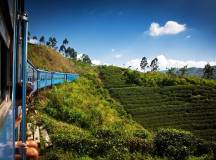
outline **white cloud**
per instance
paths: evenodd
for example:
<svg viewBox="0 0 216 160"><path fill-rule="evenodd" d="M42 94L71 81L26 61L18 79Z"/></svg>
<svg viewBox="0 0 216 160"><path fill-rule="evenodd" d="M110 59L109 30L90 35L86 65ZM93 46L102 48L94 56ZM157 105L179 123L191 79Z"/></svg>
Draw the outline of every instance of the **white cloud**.
<svg viewBox="0 0 216 160"><path fill-rule="evenodd" d="M164 35L174 35L182 32L186 30L186 24L179 24L178 22L174 21L167 21L165 25L163 26L159 26L161 25L155 22L153 22L150 26L149 31L149 35L154 37Z"/></svg>
<svg viewBox="0 0 216 160"><path fill-rule="evenodd" d="M92 64L96 65L100 65L101 63L101 61L99 60L94 59L93 61L92 59Z"/></svg>
<svg viewBox="0 0 216 160"><path fill-rule="evenodd" d="M114 58L118 59L122 57L124 55L120 54L116 54L115 56L114 54Z"/></svg>
<svg viewBox="0 0 216 160"><path fill-rule="evenodd" d="M203 67L208 63L210 63L210 65L216 65L216 60L212 61L208 62L210 61L200 61L190 60L182 61L184 60L170 59L168 58L164 55L162 54L157 56L159 64L160 71L161 70L165 70L166 68L177 67L175 68L180 68L186 65L189 67L205 68ZM137 58L138 59L133 59L129 61L126 63L126 67L132 66L131 67L132 69L136 69L141 70L140 67L140 65L141 59ZM150 63L152 59L150 59L149 58L148 63Z"/></svg>
<svg viewBox="0 0 216 160"><path fill-rule="evenodd" d="M138 59L133 59L129 61L126 63L126 67L131 67L132 69L136 69L140 70L140 65L141 59L140 59L136 58Z"/></svg>
<svg viewBox="0 0 216 160"><path fill-rule="evenodd" d="M38 40L34 39L30 39L29 42L29 43L34 44L38 44Z"/></svg>
<svg viewBox="0 0 216 160"><path fill-rule="evenodd" d="M163 69L174 67L180 68L186 65L188 65L188 67L193 67L202 68L208 63L210 63L212 65L216 65L216 61L209 61L211 62L205 61L197 61L191 60L181 61L183 60L170 59L165 56L163 54L158 56L157 56L159 63L160 68Z"/></svg>
<svg viewBox="0 0 216 160"><path fill-rule="evenodd" d="M77 59L81 59L81 58L83 54L77 54Z"/></svg>

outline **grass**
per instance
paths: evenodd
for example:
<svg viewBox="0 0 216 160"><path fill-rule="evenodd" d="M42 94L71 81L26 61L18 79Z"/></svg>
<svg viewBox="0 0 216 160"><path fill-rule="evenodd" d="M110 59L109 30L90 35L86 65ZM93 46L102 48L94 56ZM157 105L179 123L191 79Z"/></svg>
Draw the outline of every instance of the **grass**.
<svg viewBox="0 0 216 160"><path fill-rule="evenodd" d="M69 60L64 58L63 56L59 54L54 50L46 46L40 45L28 44L28 59L38 68L50 71L54 71L65 72L75 73L77 71L74 69L74 65L75 66L73 62Z"/></svg>

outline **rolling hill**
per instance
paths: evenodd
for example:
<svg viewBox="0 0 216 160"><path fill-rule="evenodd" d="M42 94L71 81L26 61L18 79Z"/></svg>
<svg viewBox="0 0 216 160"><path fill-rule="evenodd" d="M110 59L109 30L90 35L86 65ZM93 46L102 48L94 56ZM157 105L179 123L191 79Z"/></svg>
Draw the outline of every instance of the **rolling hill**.
<svg viewBox="0 0 216 160"><path fill-rule="evenodd" d="M162 73L156 73L157 76L148 75L141 77L142 81L148 82L140 85L127 83L123 73L126 69L111 66L109 67L101 67L101 77L105 85L109 90L112 96L122 104L127 112L132 115L133 119L140 123L146 128L153 130L163 127L164 128L171 128L182 129L190 131L199 137L212 142L216 142L216 92L215 81L210 85L206 85L208 82L202 83L200 81L208 81L200 78L190 77L180 78L184 83L180 84L179 77L170 77L168 83L163 82L167 81L167 77ZM170 83L171 78L175 83ZM151 82L155 80L155 83ZM166 85L170 84L170 86Z"/></svg>

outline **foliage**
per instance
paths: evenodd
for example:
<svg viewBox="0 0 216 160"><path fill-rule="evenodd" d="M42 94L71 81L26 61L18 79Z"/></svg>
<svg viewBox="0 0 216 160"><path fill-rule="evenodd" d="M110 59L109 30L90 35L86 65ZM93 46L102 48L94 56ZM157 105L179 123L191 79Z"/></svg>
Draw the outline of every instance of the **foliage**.
<svg viewBox="0 0 216 160"><path fill-rule="evenodd" d="M39 40L40 42L40 44L44 44L45 42L45 37L43 36L41 36Z"/></svg>
<svg viewBox="0 0 216 160"><path fill-rule="evenodd" d="M46 44L48 44L46 45L52 48L55 48L57 43L57 41L55 37L49 37L49 39Z"/></svg>
<svg viewBox="0 0 216 160"><path fill-rule="evenodd" d="M79 67L78 66L77 64L76 66L74 62L67 59L66 59L60 55L54 50L46 46L40 45L28 44L28 60L29 60L38 68L51 71L68 72L72 73L79 72L75 69Z"/></svg>
<svg viewBox="0 0 216 160"><path fill-rule="evenodd" d="M101 82L96 79L93 81L83 77L71 84L66 84L53 88L51 91L44 93L46 98L45 102L39 100L43 99L39 97L37 104L41 116L36 119L41 119L45 123L50 134L54 145L54 148L71 152L78 156L88 156L93 158L98 157L105 157L109 159L122 159L131 157L131 154L136 152L145 153L152 147L150 137L152 137L150 132L147 131L127 117L124 113L117 111L116 109L120 110L118 103L111 99L107 91L101 87Z"/></svg>
<svg viewBox="0 0 216 160"><path fill-rule="evenodd" d="M210 86L212 87L216 86L216 81L214 80L209 80L197 77L187 76L170 76L170 74L172 73L168 74L161 72L151 72L143 73L136 71L135 71L128 69L112 66L100 66L99 69L100 73L100 77L103 81L106 87L112 88L119 87L127 87L137 85L137 86L154 87L158 86L161 87L167 86L188 85L206 86Z"/></svg>
<svg viewBox="0 0 216 160"><path fill-rule="evenodd" d="M152 72L153 71L157 71L159 68L158 64L158 60L159 59L155 58L151 61L150 67Z"/></svg>
<svg viewBox="0 0 216 160"><path fill-rule="evenodd" d="M171 68L167 70L167 74L173 76L177 75L176 74L176 68L172 67Z"/></svg>
<svg viewBox="0 0 216 160"><path fill-rule="evenodd" d="M67 45L69 42L66 37L63 41L63 45Z"/></svg>
<svg viewBox="0 0 216 160"><path fill-rule="evenodd" d="M84 54L83 54L81 58L84 63L91 64L92 63L90 57L88 55Z"/></svg>
<svg viewBox="0 0 216 160"><path fill-rule="evenodd" d="M208 63L209 64L206 64L203 70L203 77L208 79L212 79L213 77L214 68Z"/></svg>
<svg viewBox="0 0 216 160"><path fill-rule="evenodd" d="M77 53L73 48L69 47L65 50L65 52L66 56L71 58L75 60L77 60Z"/></svg>
<svg viewBox="0 0 216 160"><path fill-rule="evenodd" d="M189 132L173 129L162 129L158 131L155 137L154 141L156 152L158 155L162 156L166 156L170 158L171 159L178 160L182 160L186 159L189 155L193 155L197 153L199 141Z"/></svg>
<svg viewBox="0 0 216 160"><path fill-rule="evenodd" d="M179 69L180 73L181 76L185 76L186 75L188 70L187 65Z"/></svg>
<svg viewBox="0 0 216 160"><path fill-rule="evenodd" d="M61 52L64 53L66 49L65 45L63 44L62 44L59 49L60 54Z"/></svg>
<svg viewBox="0 0 216 160"><path fill-rule="evenodd" d="M180 86L158 87L145 87L139 86L131 87L115 88L111 88L110 91L112 97L119 101L124 107L126 111L132 115L133 119L140 123L147 128L152 129L159 127L171 127L175 128L188 129L197 136L209 141L216 141L216 137L214 136L216 133L215 127L216 121L215 117L216 115L215 105L216 101L216 87L201 86L191 85Z"/></svg>
<svg viewBox="0 0 216 160"><path fill-rule="evenodd" d="M140 63L140 65L141 69L145 71L146 68L148 64L147 59L146 57L143 57Z"/></svg>
<svg viewBox="0 0 216 160"><path fill-rule="evenodd" d="M126 83L140 85L141 83L140 73L137 71L127 70L124 72L124 76L126 77L125 80L126 78Z"/></svg>

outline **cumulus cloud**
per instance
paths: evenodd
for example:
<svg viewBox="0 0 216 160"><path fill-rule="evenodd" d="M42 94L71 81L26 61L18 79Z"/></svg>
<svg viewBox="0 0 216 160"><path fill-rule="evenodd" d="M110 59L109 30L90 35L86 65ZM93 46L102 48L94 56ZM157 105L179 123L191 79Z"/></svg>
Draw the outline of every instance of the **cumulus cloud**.
<svg viewBox="0 0 216 160"><path fill-rule="evenodd" d="M116 58L117 59L122 57L122 54L117 54L113 56L115 57L113 58Z"/></svg>
<svg viewBox="0 0 216 160"><path fill-rule="evenodd" d="M34 39L30 39L29 42L29 43L34 44L38 44L38 40Z"/></svg>
<svg viewBox="0 0 216 160"><path fill-rule="evenodd" d="M164 69L167 68L175 67L180 68L186 65L188 65L188 67L191 67L204 68L204 66L208 63L210 63L210 65L216 65L216 60L214 61L209 61L211 62L205 61L197 61L191 60L181 61L183 60L170 59L163 55L158 55L160 56L157 56L159 63L160 68Z"/></svg>
<svg viewBox="0 0 216 160"><path fill-rule="evenodd" d="M174 21L167 21L164 26L160 26L160 24L155 22L153 22L150 26L149 31L149 35L154 37L158 36L167 35L174 35L182 32L186 30L186 24L179 24L178 22Z"/></svg>
<svg viewBox="0 0 216 160"><path fill-rule="evenodd" d="M141 59L136 58L138 59L133 59L129 61L126 63L126 67L131 67L132 69L136 69L141 70L140 67L140 65Z"/></svg>
<svg viewBox="0 0 216 160"><path fill-rule="evenodd" d="M203 61L187 60L186 61L180 60L167 58L165 55L162 54L157 56L159 64L159 66L160 70L164 70L168 68L174 67L179 68L184 67L186 64L189 68L190 67L205 68L203 67L208 63L213 66L214 65L216 65L216 60L212 61L208 62L210 61ZM141 59L140 59L136 58L138 59L133 59L129 61L126 63L126 67L132 66L131 67L132 69L136 69L141 70L140 67L140 65ZM147 62L150 63L152 59L151 59Z"/></svg>
<svg viewBox="0 0 216 160"><path fill-rule="evenodd" d="M81 58L83 54L77 54L77 59L81 59Z"/></svg>
<svg viewBox="0 0 216 160"><path fill-rule="evenodd" d="M92 64L96 65L100 65L101 63L101 61L96 59L94 59L93 61L92 59Z"/></svg>

